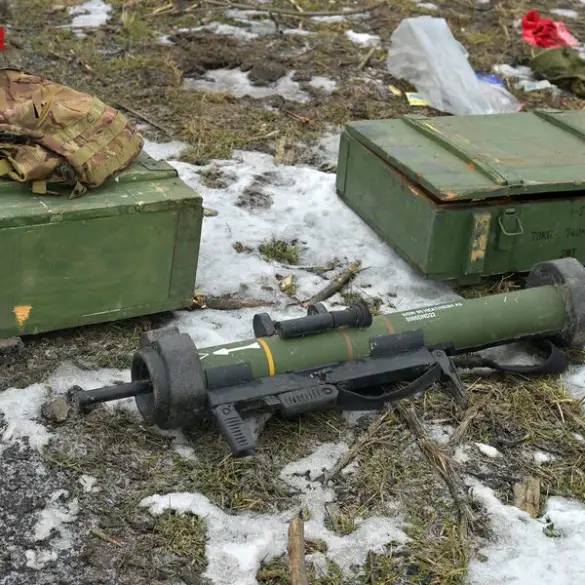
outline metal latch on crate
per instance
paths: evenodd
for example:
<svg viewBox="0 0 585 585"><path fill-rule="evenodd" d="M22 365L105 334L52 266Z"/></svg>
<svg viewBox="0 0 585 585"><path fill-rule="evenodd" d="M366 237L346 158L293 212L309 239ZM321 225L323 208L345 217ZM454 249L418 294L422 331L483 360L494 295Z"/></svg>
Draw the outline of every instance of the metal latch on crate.
<svg viewBox="0 0 585 585"><path fill-rule="evenodd" d="M507 250L512 249L515 237L523 235L524 231L518 210L514 208L509 208L504 210L502 214L498 218L498 228L499 226L497 241L498 248L501 250Z"/></svg>

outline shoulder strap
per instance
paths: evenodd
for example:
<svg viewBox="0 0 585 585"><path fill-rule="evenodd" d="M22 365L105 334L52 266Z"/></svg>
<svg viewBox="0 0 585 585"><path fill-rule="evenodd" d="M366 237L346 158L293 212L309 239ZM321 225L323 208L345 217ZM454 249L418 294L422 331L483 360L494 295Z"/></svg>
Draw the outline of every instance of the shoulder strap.
<svg viewBox="0 0 585 585"><path fill-rule="evenodd" d="M498 371L530 375L535 375L558 374L565 372L569 365L568 359L562 351L553 343L547 339L542 340L532 340L531 344L536 348L547 351L548 355L541 363L532 365L513 365L503 364L491 359L477 356L468 357L454 358L454 362L458 367L469 368L477 368L486 367Z"/></svg>

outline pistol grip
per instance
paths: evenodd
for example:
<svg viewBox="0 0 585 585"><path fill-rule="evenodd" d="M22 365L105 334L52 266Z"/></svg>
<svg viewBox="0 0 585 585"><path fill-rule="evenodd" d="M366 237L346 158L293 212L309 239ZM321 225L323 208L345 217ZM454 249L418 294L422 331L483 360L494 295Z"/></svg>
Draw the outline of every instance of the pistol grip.
<svg viewBox="0 0 585 585"><path fill-rule="evenodd" d="M211 409L222 434L229 445L232 452L235 457L240 457L255 454L256 442L249 429L245 424L241 416L233 404L224 404Z"/></svg>

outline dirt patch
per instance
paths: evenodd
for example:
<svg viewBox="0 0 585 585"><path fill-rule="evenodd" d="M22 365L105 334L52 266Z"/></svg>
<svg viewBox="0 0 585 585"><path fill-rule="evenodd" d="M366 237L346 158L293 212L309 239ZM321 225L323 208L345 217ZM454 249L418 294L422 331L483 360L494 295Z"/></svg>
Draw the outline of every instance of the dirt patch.
<svg viewBox="0 0 585 585"><path fill-rule="evenodd" d="M99 368L103 367L121 369L129 367L133 353L136 349L141 332L154 328L162 327L171 317L170 313L147 317L66 330L24 338L22 345L17 351L7 352L0 352L0 391L12 387L25 387L31 384L43 382L50 373L63 361L68 361L83 369Z"/></svg>
<svg viewBox="0 0 585 585"><path fill-rule="evenodd" d="M273 199L271 195L265 192L266 185L270 184L271 180L271 174L267 172L267 174L256 176L253 181L243 192L238 198L235 204L236 206L251 209L267 209L271 207L273 203Z"/></svg>

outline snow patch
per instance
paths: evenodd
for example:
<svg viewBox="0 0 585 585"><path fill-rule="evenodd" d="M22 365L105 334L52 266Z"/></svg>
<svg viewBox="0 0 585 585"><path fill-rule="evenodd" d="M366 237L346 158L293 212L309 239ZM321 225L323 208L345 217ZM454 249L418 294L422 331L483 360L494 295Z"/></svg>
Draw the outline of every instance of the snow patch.
<svg viewBox="0 0 585 585"><path fill-rule="evenodd" d="M578 18L579 15L577 11L570 9L563 9L559 8L557 9L551 9L550 11L551 13L561 17L562 18Z"/></svg>
<svg viewBox="0 0 585 585"><path fill-rule="evenodd" d="M157 160L161 160L165 161L179 157L185 149L189 148L188 144L182 141L175 140L170 142L164 143L152 142L144 138L144 145L143 149L148 155Z"/></svg>
<svg viewBox="0 0 585 585"><path fill-rule="evenodd" d="M226 92L238 98L246 96L259 99L275 95L279 95L288 100L303 103L310 101L310 96L300 89L300 85L292 79L294 72L290 72L268 87L260 86L253 86L250 82L247 72L243 72L239 69L217 69L207 73L199 79L185 78L185 87L201 91Z"/></svg>
<svg viewBox="0 0 585 585"><path fill-rule="evenodd" d="M62 489L52 493L46 508L39 512L37 523L34 529L34 541L41 541L50 537L54 530L60 534L64 533L63 524L73 522L79 511L77 500L75 498L68 504L60 500L68 495L68 491Z"/></svg>
<svg viewBox="0 0 585 585"><path fill-rule="evenodd" d="M492 66L492 72L507 80L516 80L514 86L517 89L522 89L527 92L549 89L555 94L561 93L561 90L552 84L547 80L535 80L534 75L530 67L523 66L513 67L507 64L502 64Z"/></svg>
<svg viewBox="0 0 585 585"><path fill-rule="evenodd" d="M461 445L457 446L453 455L453 459L456 463L463 464L469 461L470 459L469 453L470 449L470 445Z"/></svg>
<svg viewBox="0 0 585 585"><path fill-rule="evenodd" d="M495 448L491 446L485 444L479 443L475 443L475 445L482 454L490 458L495 458L501 456L501 453Z"/></svg>
<svg viewBox="0 0 585 585"><path fill-rule="evenodd" d="M71 15L76 15L73 19L71 23L67 28L96 28L104 25L107 21L112 10L111 6L102 0L90 0L78 6L70 7L67 12Z"/></svg>
<svg viewBox="0 0 585 585"><path fill-rule="evenodd" d="M547 500L545 516L535 520L527 513L515 507L505 505L496 498L493 491L474 479L468 479L476 498L486 509L490 516L490 522L494 535L493 540L487 542L479 552L488 559L484 562L475 560L469 563L468 585L491 585L498 583L509 585L524 585L531 583L542 585L571 585L585 582L585 565L583 561L583 550L585 546L585 506L579 502L559 497L552 497Z"/></svg>
<svg viewBox="0 0 585 585"><path fill-rule="evenodd" d="M563 383L565 387L572 397L577 400L581 400L585 399L585 367L574 365L576 366L570 366L566 375L564 376ZM585 410L585 401L583 404Z"/></svg>
<svg viewBox="0 0 585 585"><path fill-rule="evenodd" d="M37 513L37 521L34 527L32 537L34 541L46 546L48 548L28 549L25 554L27 567L38 570L43 569L46 563L56 560L60 552L71 549L73 542L71 531L65 526L75 521L79 512L79 505L76 498L66 501L69 496L69 492L63 488L52 493L45 508Z"/></svg>
<svg viewBox="0 0 585 585"><path fill-rule="evenodd" d="M207 529L206 553L208 565L203 577L209 578L214 585L258 585L255 577L261 565L286 553L288 524L293 514L298 513L298 507L285 513L273 515L253 513L227 514L201 494L184 492L149 496L138 504L149 509L151 514L158 515L169 508L181 514L191 513L205 519ZM310 518L305 524L305 539L324 539L328 548L326 557L337 564L348 576L364 563L369 551L382 552L391 541L399 545L407 542L408 538L398 526L398 520L374 517L357 523L357 529L352 533L341 537L325 528L326 504L335 500L335 494L332 489L324 487L316 479L323 471L331 469L348 450L346 443L326 443L321 445L309 456L286 466L279 475L283 481L300 492L301 506L309 509ZM323 559L313 555L313 561L324 567Z"/></svg>
<svg viewBox="0 0 585 585"><path fill-rule="evenodd" d="M326 77L319 76L315 76L309 81L309 85L315 88L324 90L328 94L332 93L338 86L337 81L330 79Z"/></svg>
<svg viewBox="0 0 585 585"><path fill-rule="evenodd" d="M51 434L40 421L41 415L41 407L51 396L64 394L73 386L77 385L84 389L91 389L113 384L117 382L130 382L130 372L110 369L92 370L83 370L69 362L63 362L49 377L46 384L34 384L25 388L11 388L0 392L0 438L2 443L10 444L28 437L29 446L40 449L49 443ZM138 412L133 398L107 403L106 408L125 408L134 413ZM0 442L0 453L4 447Z"/></svg>
<svg viewBox="0 0 585 585"><path fill-rule="evenodd" d="M85 493L94 493L100 491L100 488L96 486L97 478L84 474L78 480L82 487Z"/></svg>
<svg viewBox="0 0 585 585"><path fill-rule="evenodd" d="M258 32L249 31L240 27L222 23L214 22L192 29L192 31L199 31L206 30L222 36L227 36L243 40L252 40L258 38L259 34ZM265 34L273 34L276 30L274 23L268 22L268 27L269 33L266 29L266 23L264 26Z"/></svg>
<svg viewBox="0 0 585 585"><path fill-rule="evenodd" d="M419 2L416 7L428 10L437 10L438 8L436 4L425 2Z"/></svg>
<svg viewBox="0 0 585 585"><path fill-rule="evenodd" d="M47 388L41 384L35 384L23 389L17 388L10 388L0 393L0 429L2 442L8 445L24 438L28 438L28 443L33 448L39 449L48 443L50 436L45 427L36 420L40 415L41 407L47 396ZM4 447L0 443L0 454Z"/></svg>
<svg viewBox="0 0 585 585"><path fill-rule="evenodd" d="M424 427L430 439L434 442L440 445L446 445L449 441L454 431L453 427L449 425L435 424L425 424Z"/></svg>
<svg viewBox="0 0 585 585"><path fill-rule="evenodd" d="M358 33L351 30L349 30L344 33L353 43L363 46L368 47L377 46L380 42L380 37L377 35L373 35L369 33Z"/></svg>
<svg viewBox="0 0 585 585"><path fill-rule="evenodd" d="M277 34L279 32L274 22L266 19L260 20L254 20L240 16L236 18L234 15L247 13L251 14L257 11L251 11L229 10L225 12L226 16L230 16L240 23L246 26L244 27L218 22L213 22L197 27L175 29L173 33L211 32L218 35L238 39L244 41L248 41L263 37ZM300 29L286 29L279 31L283 34L292 35L309 35L314 33ZM170 40L171 34L167 34L159 36L159 43L165 45L172 45L175 43Z"/></svg>
<svg viewBox="0 0 585 585"><path fill-rule="evenodd" d="M257 251L259 245L273 236L288 241L297 240L300 266L324 266L337 258L343 266L357 259L370 268L358 276L352 285L354 291L383 299L382 311L393 312L390 302L401 311L436 303L452 301L459 298L448 284L423 280L354 213L339 198L335 190L335 174L322 172L307 166L275 165L273 157L268 154L236 151L232 160L219 160L202 167L176 161L170 163L178 170L180 178L201 194L207 207L218 211L218 216L206 218L202 235L196 287L214 296L238 293L242 296L277 302L270 312L275 319L289 318L306 314L299 306L284 307L288 299L278 290L276 275L295 274L298 298L307 298L323 288L325 280L298 267L265 261ZM201 312L175 312L175 325L192 336L199 348L246 339L253 335L252 319L258 308L227 312L208 309ZM259 183L264 194L273 200L269 208L256 209L234 204L246 201L246 189ZM201 177L208 170L213 170L229 184L223 188L209 188ZM249 247L252 251L239 253L233 248L237 241ZM341 296L337 295L326 301L326 305L341 301ZM229 278L217 266L230 266Z"/></svg>
<svg viewBox="0 0 585 585"><path fill-rule="evenodd" d="M553 462L556 458L553 454L538 450L533 453L533 458L535 462L539 465L543 463Z"/></svg>

